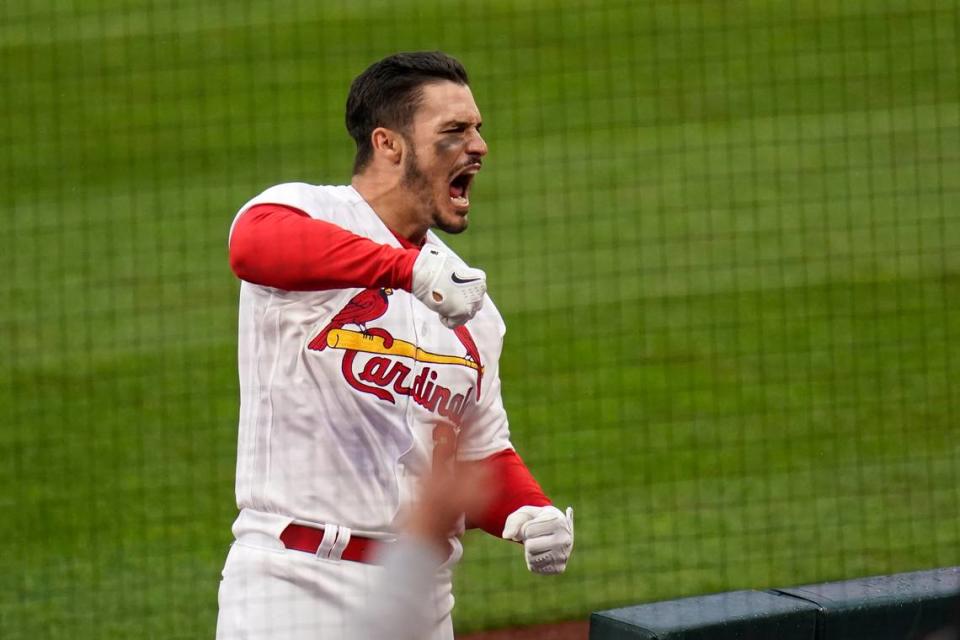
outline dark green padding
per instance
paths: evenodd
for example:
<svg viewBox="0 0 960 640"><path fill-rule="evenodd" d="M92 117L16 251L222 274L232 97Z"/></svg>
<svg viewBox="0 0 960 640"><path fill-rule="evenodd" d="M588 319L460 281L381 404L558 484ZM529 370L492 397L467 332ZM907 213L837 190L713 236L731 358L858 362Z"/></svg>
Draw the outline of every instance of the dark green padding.
<svg viewBox="0 0 960 640"><path fill-rule="evenodd" d="M647 604L592 613L589 640L815 640L817 606L803 600L767 592L751 591L739 591Z"/></svg>
<svg viewBox="0 0 960 640"><path fill-rule="evenodd" d="M960 595L960 567L949 568L780 589L774 591L806 600L817 605L821 610L819 618L818 640L918 640L930 631L944 626L955 616Z"/></svg>

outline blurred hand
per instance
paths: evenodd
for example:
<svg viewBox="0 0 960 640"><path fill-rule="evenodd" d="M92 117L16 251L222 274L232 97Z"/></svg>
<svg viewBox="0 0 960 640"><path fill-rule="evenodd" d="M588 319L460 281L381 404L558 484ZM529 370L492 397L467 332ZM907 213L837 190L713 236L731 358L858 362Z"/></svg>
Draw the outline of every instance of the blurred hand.
<svg viewBox="0 0 960 640"><path fill-rule="evenodd" d="M421 485L419 498L414 504L404 524L404 530L410 535L431 542L439 549L449 551L448 539L457 529L463 514L468 511L478 511L484 509L492 498L492 488L488 473L485 468L475 465L454 465L436 467Z"/></svg>

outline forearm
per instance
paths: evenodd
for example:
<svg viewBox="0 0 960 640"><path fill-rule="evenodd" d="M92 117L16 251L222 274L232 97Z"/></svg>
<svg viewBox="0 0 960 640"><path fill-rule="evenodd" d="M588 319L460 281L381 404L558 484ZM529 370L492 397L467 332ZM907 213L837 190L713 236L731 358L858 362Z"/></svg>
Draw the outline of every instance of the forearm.
<svg viewBox="0 0 960 640"><path fill-rule="evenodd" d="M522 506L547 506L551 503L519 455L513 449L507 449L482 460L468 464L483 465L488 476L494 484L492 499L483 510L467 514L469 525L481 529L497 537L501 537L507 517Z"/></svg>
<svg viewBox="0 0 960 640"><path fill-rule="evenodd" d="M304 212L283 205L263 204L251 207L236 220L230 240L230 265L237 277L252 283L293 291L310 291L353 287L374 288L385 287L410 290L413 264L418 255L417 249L403 249L381 244L350 232L334 224L311 218Z"/></svg>

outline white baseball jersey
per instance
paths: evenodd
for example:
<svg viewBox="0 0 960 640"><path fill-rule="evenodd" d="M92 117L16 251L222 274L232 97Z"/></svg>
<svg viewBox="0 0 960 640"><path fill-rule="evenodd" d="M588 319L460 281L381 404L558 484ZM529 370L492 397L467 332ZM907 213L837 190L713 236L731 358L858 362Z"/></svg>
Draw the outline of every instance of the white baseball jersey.
<svg viewBox="0 0 960 640"><path fill-rule="evenodd" d="M236 489L239 508L279 516L279 526L291 519L345 526L359 532L391 532L395 518L415 489L415 480L431 467L439 423L459 426L459 458L475 461L511 447L507 420L502 401L498 365L506 325L488 296L478 314L466 326L466 336L445 327L436 314L405 290L351 288L321 291L289 291L243 282L240 289L239 338L240 409ZM360 195L351 186L321 186L292 182L271 187L244 205L240 213L256 203L287 205L374 241L400 248L401 244ZM431 231L425 241L451 251Z"/></svg>

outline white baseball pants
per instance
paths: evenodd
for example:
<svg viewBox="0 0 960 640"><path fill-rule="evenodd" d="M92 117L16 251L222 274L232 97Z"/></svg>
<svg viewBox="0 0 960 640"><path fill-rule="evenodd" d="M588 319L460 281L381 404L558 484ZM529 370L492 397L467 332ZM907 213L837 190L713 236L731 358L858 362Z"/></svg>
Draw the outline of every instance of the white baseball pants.
<svg viewBox="0 0 960 640"><path fill-rule="evenodd" d="M367 640L368 629L383 627L391 629L390 639L453 640L451 613L454 604L450 569L423 571L430 557L418 556L418 550L398 546L386 566L323 558L299 551L285 549L280 541L259 535L240 536L231 547L222 574L219 592L219 611L216 640L319 640L324 639Z"/></svg>

